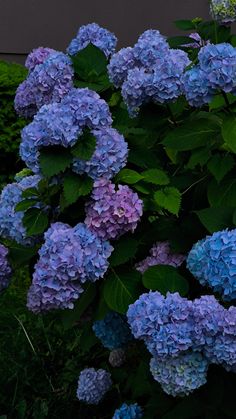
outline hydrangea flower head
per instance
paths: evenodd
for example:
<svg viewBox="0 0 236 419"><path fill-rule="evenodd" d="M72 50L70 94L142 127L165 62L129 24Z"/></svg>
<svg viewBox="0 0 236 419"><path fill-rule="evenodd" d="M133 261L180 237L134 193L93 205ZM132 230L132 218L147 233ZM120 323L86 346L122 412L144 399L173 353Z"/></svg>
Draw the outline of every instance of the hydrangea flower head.
<svg viewBox="0 0 236 419"><path fill-rule="evenodd" d="M52 53L56 53L58 51L54 51L56 50L49 48L39 47L37 48L32 50L30 54L28 55L26 60L25 63L25 67L31 71L37 66L35 65L42 64Z"/></svg>
<svg viewBox="0 0 236 419"><path fill-rule="evenodd" d="M199 66L194 66L189 70L185 72L182 76L182 89L188 103L192 106L196 107L200 107L205 104L210 102L213 97L214 91L207 77L207 73L202 70Z"/></svg>
<svg viewBox="0 0 236 419"><path fill-rule="evenodd" d="M126 359L125 349L118 348L111 351L109 355L109 362L111 366L115 368L117 367L121 367L124 363Z"/></svg>
<svg viewBox="0 0 236 419"><path fill-rule="evenodd" d="M213 19L217 20L218 21L223 24L227 24L230 23L235 22L236 18L236 0L211 0L210 4L210 8Z"/></svg>
<svg viewBox="0 0 236 419"><path fill-rule="evenodd" d="M114 85L117 88L122 86L122 85L125 81L128 75L128 72L133 69L138 65L136 60L134 56L133 48L129 47L125 48L123 48L116 53L112 55L108 67L108 72L110 80Z"/></svg>
<svg viewBox="0 0 236 419"><path fill-rule="evenodd" d="M99 26L99 25L95 23L91 23L86 25L81 26L76 36L71 42L67 49L68 54L73 55L77 54L77 52L83 49L90 43L94 45L98 48L102 50L107 57L108 57L114 53L116 48L117 40L116 36L108 30Z"/></svg>
<svg viewBox="0 0 236 419"><path fill-rule="evenodd" d="M222 231L216 232L195 244L189 253L187 260L187 266L190 271L199 281L204 286L211 286L215 292L219 292L225 300L231 300L236 298L236 257L235 253L236 237L236 229L230 231L226 229Z"/></svg>
<svg viewBox="0 0 236 419"><path fill-rule="evenodd" d="M137 116L141 106L147 103L151 100L147 93L152 88L153 84L153 75L148 72L143 68L136 67L129 71L126 79L122 86L122 96L127 107L129 112L130 116L133 117Z"/></svg>
<svg viewBox="0 0 236 419"><path fill-rule="evenodd" d="M31 246L34 242L34 238L26 237L26 233L25 228L23 225L23 217L24 213L21 211L19 212L15 211L15 207L22 199L22 192L27 189L32 187L36 187L40 180L40 176L27 176L22 179L18 182L13 183L6 186L2 191L0 198L0 232L1 236L5 238L10 240L14 240L18 243L27 246Z"/></svg>
<svg viewBox="0 0 236 419"><path fill-rule="evenodd" d="M208 361L199 353L192 352L183 354L176 358L168 358L164 360L158 360L152 357L150 364L150 370L155 380L159 382L164 392L174 397L179 396L183 397L189 394L203 385L207 382Z"/></svg>
<svg viewBox="0 0 236 419"><path fill-rule="evenodd" d="M142 34L141 34L137 42L134 46L133 50L133 54L135 58L140 64L142 66L146 68L153 67L157 65L160 59L168 53L169 46L165 38L161 35L159 31L150 29L151 30L147 30Z"/></svg>
<svg viewBox="0 0 236 419"><path fill-rule="evenodd" d="M139 272L144 273L149 267L157 265L167 265L175 267L179 267L184 261L185 260L185 256L178 254L172 253L168 242L156 242L158 243L154 244L150 251L150 256L149 256L142 261L137 264L136 268Z"/></svg>
<svg viewBox="0 0 236 419"><path fill-rule="evenodd" d="M136 403L135 404L131 404L123 403L121 407L115 411L115 412L112 419L141 419L143 416L142 410L140 406Z"/></svg>
<svg viewBox="0 0 236 419"><path fill-rule="evenodd" d="M9 283L11 278L12 270L8 261L8 250L4 245L0 244L0 292L4 289L8 287Z"/></svg>
<svg viewBox="0 0 236 419"><path fill-rule="evenodd" d="M118 185L117 191L114 184L105 179L102 178L96 182L95 181L91 199L86 206L86 215L85 224L101 238L104 239L116 239L128 231L134 231L142 215L142 211L143 205L137 194L132 191L128 186Z"/></svg>
<svg viewBox="0 0 236 419"><path fill-rule="evenodd" d="M115 312L108 312L103 320L99 320L93 323L93 330L96 336L101 342L105 348L107 348L111 350L121 348L127 345L132 338L129 327L125 319L125 317Z"/></svg>
<svg viewBox="0 0 236 419"><path fill-rule="evenodd" d="M89 404L97 405L99 403L110 388L112 384L111 377L110 373L102 369L95 370L94 368L85 368L80 374L78 382L77 397L80 401L83 401Z"/></svg>

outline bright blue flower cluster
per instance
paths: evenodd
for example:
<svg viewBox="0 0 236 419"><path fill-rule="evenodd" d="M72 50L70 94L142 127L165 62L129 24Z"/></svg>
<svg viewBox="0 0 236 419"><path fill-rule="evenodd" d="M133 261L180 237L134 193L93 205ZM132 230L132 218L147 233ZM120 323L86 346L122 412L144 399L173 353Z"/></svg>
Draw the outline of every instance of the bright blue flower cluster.
<svg viewBox="0 0 236 419"><path fill-rule="evenodd" d="M207 74L198 66L193 66L190 70L186 71L182 77L183 88L185 96L187 100L191 106L199 107L205 104L210 102L213 96L214 91L207 77Z"/></svg>
<svg viewBox="0 0 236 419"><path fill-rule="evenodd" d="M95 23L91 23L80 27L76 37L73 39L67 49L68 54L72 55L76 55L79 51L83 49L90 43L94 45L98 48L102 50L107 57L114 53L116 48L117 40L116 36L108 30L99 26L99 25Z"/></svg>
<svg viewBox="0 0 236 419"><path fill-rule="evenodd" d="M132 338L129 327L126 321L125 317L115 312L108 312L103 320L99 320L93 323L93 330L98 339L99 339L104 347L110 349L110 350L114 349L121 348L127 345Z"/></svg>
<svg viewBox="0 0 236 419"><path fill-rule="evenodd" d="M219 292L225 300L231 300L236 299L236 253L235 249L236 245L236 229L230 231L226 230L216 232L195 244L189 254L187 260L187 266L190 271L199 281L204 286L211 286L215 292Z"/></svg>
<svg viewBox="0 0 236 419"><path fill-rule="evenodd" d="M38 109L45 104L48 104L52 102L60 102L63 97L68 93L73 86L73 74L72 62L68 56L61 52L56 52L49 55L45 61L41 64L36 65L34 69L29 74L26 80L18 87L15 98L15 109L20 116L31 117L36 113Z"/></svg>
<svg viewBox="0 0 236 419"><path fill-rule="evenodd" d="M27 237L26 239L26 232L22 222L24 213L21 211L19 212L15 211L15 207L22 199L22 192L27 189L32 187L36 187L41 178L37 176L28 176L23 178L18 182L13 183L6 186L2 191L0 198L0 233L2 237L12 240L14 240L18 243L26 246L30 246L34 241L34 239Z"/></svg>
<svg viewBox="0 0 236 419"><path fill-rule="evenodd" d="M83 401L89 404L97 405L101 400L110 388L112 384L111 377L110 373L102 369L95 370L94 368L85 368L80 374L78 382L77 396L80 401Z"/></svg>
<svg viewBox="0 0 236 419"><path fill-rule="evenodd" d="M83 224L78 224L73 228L66 224L58 222L53 224L45 234L45 242L39 251L39 260L36 265L32 283L28 295L28 308L35 313L61 308L73 308L73 304L83 291L81 285L87 281L94 282L100 278L103 277L108 268L108 259L113 249L111 245L106 241L102 241Z"/></svg>
<svg viewBox="0 0 236 419"><path fill-rule="evenodd" d="M172 358L161 361L154 358L151 359L150 364L150 369L154 379L160 383L164 392L172 396L186 396L207 382L208 361L199 353L189 352L191 353L181 354L176 358Z"/></svg>
<svg viewBox="0 0 236 419"><path fill-rule="evenodd" d="M123 403L121 407L115 411L115 412L112 419L141 419L143 416L142 410L140 406L136 403L135 404L131 404Z"/></svg>
<svg viewBox="0 0 236 419"><path fill-rule="evenodd" d="M117 87L122 87L122 95L131 116L136 116L141 105L153 101L157 103L163 103L177 99L182 92L182 86L181 77L185 69L190 63L187 54L180 50L174 50L170 49L166 40L157 30L146 30L139 38L133 48L126 48L113 55L108 66L108 71L110 79Z"/></svg>
<svg viewBox="0 0 236 419"><path fill-rule="evenodd" d="M12 270L8 261L8 250L4 245L0 244L0 292L4 289L8 287L9 283L11 278Z"/></svg>

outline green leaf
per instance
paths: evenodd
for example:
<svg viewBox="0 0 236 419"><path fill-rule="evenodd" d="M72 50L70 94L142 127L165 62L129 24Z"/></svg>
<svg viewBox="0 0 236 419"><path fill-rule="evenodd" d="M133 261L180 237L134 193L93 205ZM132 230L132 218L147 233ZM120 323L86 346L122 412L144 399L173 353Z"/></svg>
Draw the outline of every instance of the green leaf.
<svg viewBox="0 0 236 419"><path fill-rule="evenodd" d="M43 233L46 229L48 225L48 221L49 223L48 217L42 209L36 208L29 208L24 214L23 220L23 224L26 229L26 231L28 236L37 235Z"/></svg>
<svg viewBox="0 0 236 419"><path fill-rule="evenodd" d="M75 55L71 57L74 67L75 72L82 80L89 81L97 81L99 76L107 72L107 60L105 54L98 48L94 45L90 43L88 46L81 50Z"/></svg>
<svg viewBox="0 0 236 419"><path fill-rule="evenodd" d="M224 140L226 144L233 153L236 153L236 117L232 116L227 118L223 121L222 128L222 135Z"/></svg>
<svg viewBox="0 0 236 419"><path fill-rule="evenodd" d="M36 247L25 247L16 243L15 244L10 246L9 249L9 259L11 260L11 264L15 267L18 267L26 264L37 254L38 250Z"/></svg>
<svg viewBox="0 0 236 419"><path fill-rule="evenodd" d="M187 36L176 36L174 37L169 37L167 40L169 44L170 48L178 48L183 46L186 45L193 43L193 39Z"/></svg>
<svg viewBox="0 0 236 419"><path fill-rule="evenodd" d="M134 257L136 253L138 245L138 243L135 239L127 237L124 237L118 241L114 246L114 250L109 260L111 266L117 266L123 264Z"/></svg>
<svg viewBox="0 0 236 419"><path fill-rule="evenodd" d="M200 167L204 166L206 164L210 157L210 153L209 149L205 148L201 148L193 151L186 167L191 170L195 168L198 165L200 165Z"/></svg>
<svg viewBox="0 0 236 419"><path fill-rule="evenodd" d="M47 177L51 177L65 171L65 169L69 167L72 161L72 156L69 150L63 147L56 146L54 147L46 147L41 150L40 155L40 165L43 175Z"/></svg>
<svg viewBox="0 0 236 419"><path fill-rule="evenodd" d="M227 173L231 171L235 164L234 159L231 155L222 155L218 153L217 153L210 159L207 166L209 170L213 175L217 181L218 182L219 182L224 178Z"/></svg>
<svg viewBox="0 0 236 419"><path fill-rule="evenodd" d="M64 180L63 187L63 194L67 205L70 205L76 202L79 197L88 195L91 191L93 184L93 180L90 178L86 176L81 176L71 173L67 175L66 175Z"/></svg>
<svg viewBox="0 0 236 419"><path fill-rule="evenodd" d="M234 208L232 208L223 206L221 207L213 207L204 209L197 211L196 212L197 215L199 219L204 226L211 234L217 231L232 227L233 223L233 220L232 222Z"/></svg>
<svg viewBox="0 0 236 419"><path fill-rule="evenodd" d="M129 169L122 169L117 176L117 180L122 182L130 184L134 184L143 179L143 176L141 175L137 172L133 170Z"/></svg>
<svg viewBox="0 0 236 419"><path fill-rule="evenodd" d="M22 192L22 197L25 198L37 197L39 194L38 190L36 189L38 188L35 188L31 187L33 188L28 188L23 191Z"/></svg>
<svg viewBox="0 0 236 419"><path fill-rule="evenodd" d="M188 292L189 286L187 280L177 272L177 269L171 266L163 265L156 265L158 266L153 266L146 270L143 275L143 283L145 287L152 290L156 290L160 292L165 295L168 292L179 292L181 296L185 296Z"/></svg>
<svg viewBox="0 0 236 419"><path fill-rule="evenodd" d="M150 169L143 172L142 171L143 180L146 182L152 183L156 185L165 185L169 184L170 181L168 176L163 170L155 169Z"/></svg>
<svg viewBox="0 0 236 419"><path fill-rule="evenodd" d="M196 25L190 20L178 20L174 21L174 22L177 28L185 31L196 29Z"/></svg>
<svg viewBox="0 0 236 419"><path fill-rule="evenodd" d="M181 126L169 132L163 141L163 145L168 148L179 151L186 151L191 150L197 148L201 146L209 146L210 144L215 142L215 138L219 130L219 126L213 121L205 119L200 119L193 121L189 121Z"/></svg>
<svg viewBox="0 0 236 419"><path fill-rule="evenodd" d="M233 176L232 178L227 178L223 179L219 184L214 178L211 182L209 182L207 194L210 205L214 207L225 206L231 207L235 206L236 200L236 180Z"/></svg>
<svg viewBox="0 0 236 419"><path fill-rule="evenodd" d="M94 135L93 135L88 131L86 131L78 140L74 147L72 147L71 151L73 155L74 156L80 159L84 160L88 160L93 156L96 146L96 139Z"/></svg>
<svg viewBox="0 0 236 419"><path fill-rule="evenodd" d="M162 419L188 419L198 417L196 418L201 418L205 417L205 407L201 401L194 396L190 395L191 396L186 397L175 405L173 409L169 410L166 414L162 416Z"/></svg>
<svg viewBox="0 0 236 419"><path fill-rule="evenodd" d="M181 194L177 188L171 187L167 187L163 189L158 191L154 194L154 196L155 202L162 208L166 209L167 210L171 213L175 215L178 215L180 209L181 201Z"/></svg>
<svg viewBox="0 0 236 419"><path fill-rule="evenodd" d="M209 109L212 110L221 108L226 106L226 103L223 95L221 94L217 94L219 95L214 95L214 96L212 100L209 105ZM236 102L236 98L234 95L230 94L226 94L228 101L231 104L235 102Z"/></svg>
<svg viewBox="0 0 236 419"><path fill-rule="evenodd" d="M104 298L108 306L113 310L119 313L124 314L126 313L129 306L131 304L137 299L140 293L140 285L139 283L140 275L137 271L132 271L125 274L118 274L114 272L110 274L104 283Z"/></svg>
<svg viewBox="0 0 236 419"><path fill-rule="evenodd" d="M24 211L38 203L38 200L36 199L26 199L18 203L15 207L15 211L18 212Z"/></svg>
<svg viewBox="0 0 236 419"><path fill-rule="evenodd" d="M72 310L64 310L61 314L61 318L63 325L65 329L68 329L74 326L74 325L81 317L81 316L93 301L96 295L96 284L90 283L89 284L85 290L81 295L74 305L74 309Z"/></svg>
<svg viewBox="0 0 236 419"><path fill-rule="evenodd" d="M154 168L159 166L159 161L155 154L152 150L140 148L130 149L128 157L128 161L135 165L144 169Z"/></svg>

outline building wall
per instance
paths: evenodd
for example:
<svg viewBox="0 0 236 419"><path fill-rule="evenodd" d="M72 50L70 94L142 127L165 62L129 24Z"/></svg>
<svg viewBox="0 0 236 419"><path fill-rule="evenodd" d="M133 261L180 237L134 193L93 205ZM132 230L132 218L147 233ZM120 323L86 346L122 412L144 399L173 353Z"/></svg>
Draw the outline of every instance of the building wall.
<svg viewBox="0 0 236 419"><path fill-rule="evenodd" d="M158 28L163 34L172 35L178 33L173 24L174 20L198 17L209 18L209 0L105 0L0 0L0 59L9 59L22 62L26 54L33 48L39 46L49 46L57 49L64 50L70 40L75 34L80 25L95 21L116 33L119 39L119 47L134 43L139 33L149 28Z"/></svg>

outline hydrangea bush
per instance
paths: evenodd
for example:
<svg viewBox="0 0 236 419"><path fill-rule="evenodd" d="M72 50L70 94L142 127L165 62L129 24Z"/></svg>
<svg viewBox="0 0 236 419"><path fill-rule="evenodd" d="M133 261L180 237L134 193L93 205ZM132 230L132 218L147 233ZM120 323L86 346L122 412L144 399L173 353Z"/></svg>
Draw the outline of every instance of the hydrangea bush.
<svg viewBox="0 0 236 419"><path fill-rule="evenodd" d="M117 39L114 34L94 23L81 27L65 53L42 47L33 50L27 59L28 77L18 88L15 99L16 112L28 118L28 124L22 131L20 155L26 166L25 170L17 175L14 182L3 189L0 200L0 232L3 245L2 254L1 290L7 286L12 270L21 265L29 266L32 278L27 297L27 308L36 315L51 311L68 328L79 329L85 346L91 348L91 359L78 374L77 403L85 408L85 417L148 418L165 417L169 409L171 417L189 417L189 399L198 417L208 417L209 411L215 417L230 417L230 407L225 412L225 382L235 383L236 361L236 197L235 180L236 126L236 44L229 25L225 26L216 21L205 22L199 19L176 21L177 28L188 31L189 35L167 38L156 29L147 29L133 46L116 50ZM218 386L219 400L215 404L214 386ZM97 413L99 402L106 413ZM216 14L216 2L212 2L212 13Z"/></svg>

